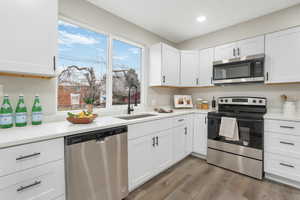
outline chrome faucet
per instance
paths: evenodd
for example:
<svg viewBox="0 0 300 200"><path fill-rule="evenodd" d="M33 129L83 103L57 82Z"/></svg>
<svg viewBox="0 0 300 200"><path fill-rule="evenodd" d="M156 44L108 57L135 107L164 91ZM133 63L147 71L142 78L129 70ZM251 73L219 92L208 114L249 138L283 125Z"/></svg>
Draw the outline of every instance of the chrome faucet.
<svg viewBox="0 0 300 200"><path fill-rule="evenodd" d="M129 87L128 98L128 107L127 111L128 109L127 113L130 114L135 110L133 109L135 108L131 107L131 89L134 88L135 88L135 101L134 106L137 106L137 97L138 87L136 85L132 85Z"/></svg>

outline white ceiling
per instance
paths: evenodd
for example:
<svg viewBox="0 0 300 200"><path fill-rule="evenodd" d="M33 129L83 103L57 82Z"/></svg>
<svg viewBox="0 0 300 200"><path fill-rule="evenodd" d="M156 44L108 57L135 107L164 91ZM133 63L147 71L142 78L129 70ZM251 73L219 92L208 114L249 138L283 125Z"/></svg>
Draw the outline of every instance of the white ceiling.
<svg viewBox="0 0 300 200"><path fill-rule="evenodd" d="M159 35L164 38L177 43L191 38L211 32L236 24L261 16L271 13L275 11L295 5L300 3L300 0L86 0L114 14L143 28ZM197 22L196 17L204 15L208 18L205 22L201 23Z"/></svg>

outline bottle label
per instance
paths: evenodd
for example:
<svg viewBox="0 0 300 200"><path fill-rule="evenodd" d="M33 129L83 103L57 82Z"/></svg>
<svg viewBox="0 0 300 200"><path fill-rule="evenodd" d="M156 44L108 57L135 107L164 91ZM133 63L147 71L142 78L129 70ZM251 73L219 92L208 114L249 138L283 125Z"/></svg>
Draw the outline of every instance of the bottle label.
<svg viewBox="0 0 300 200"><path fill-rule="evenodd" d="M42 120L42 112L33 112L32 115L32 122L41 122Z"/></svg>
<svg viewBox="0 0 300 200"><path fill-rule="evenodd" d="M1 107L5 109L11 108L10 107L10 105L8 104L3 104Z"/></svg>
<svg viewBox="0 0 300 200"><path fill-rule="evenodd" d="M1 114L0 117L0 124L3 125L11 125L13 122L13 118L12 114Z"/></svg>
<svg viewBox="0 0 300 200"><path fill-rule="evenodd" d="M23 112L19 112L21 113L16 113L16 124L22 124L27 122L27 113Z"/></svg>

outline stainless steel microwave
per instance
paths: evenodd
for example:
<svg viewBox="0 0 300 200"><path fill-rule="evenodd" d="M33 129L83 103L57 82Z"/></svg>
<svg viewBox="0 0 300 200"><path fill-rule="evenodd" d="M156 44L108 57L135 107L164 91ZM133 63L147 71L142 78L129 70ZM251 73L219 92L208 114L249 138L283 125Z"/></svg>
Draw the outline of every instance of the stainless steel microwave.
<svg viewBox="0 0 300 200"><path fill-rule="evenodd" d="M264 53L260 55L250 56L242 58L227 60L217 61L213 63L213 83L216 84L222 84L239 83L260 82L264 82L264 57L265 59Z"/></svg>

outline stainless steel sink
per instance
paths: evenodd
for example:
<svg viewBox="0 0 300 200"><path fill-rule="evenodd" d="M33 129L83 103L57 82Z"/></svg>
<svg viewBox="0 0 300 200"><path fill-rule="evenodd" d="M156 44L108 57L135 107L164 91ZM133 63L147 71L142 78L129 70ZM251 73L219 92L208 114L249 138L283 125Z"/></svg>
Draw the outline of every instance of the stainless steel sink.
<svg viewBox="0 0 300 200"><path fill-rule="evenodd" d="M143 118L156 116L158 115L152 114L138 114L134 115L122 116L116 117L117 118L125 120L131 120Z"/></svg>

